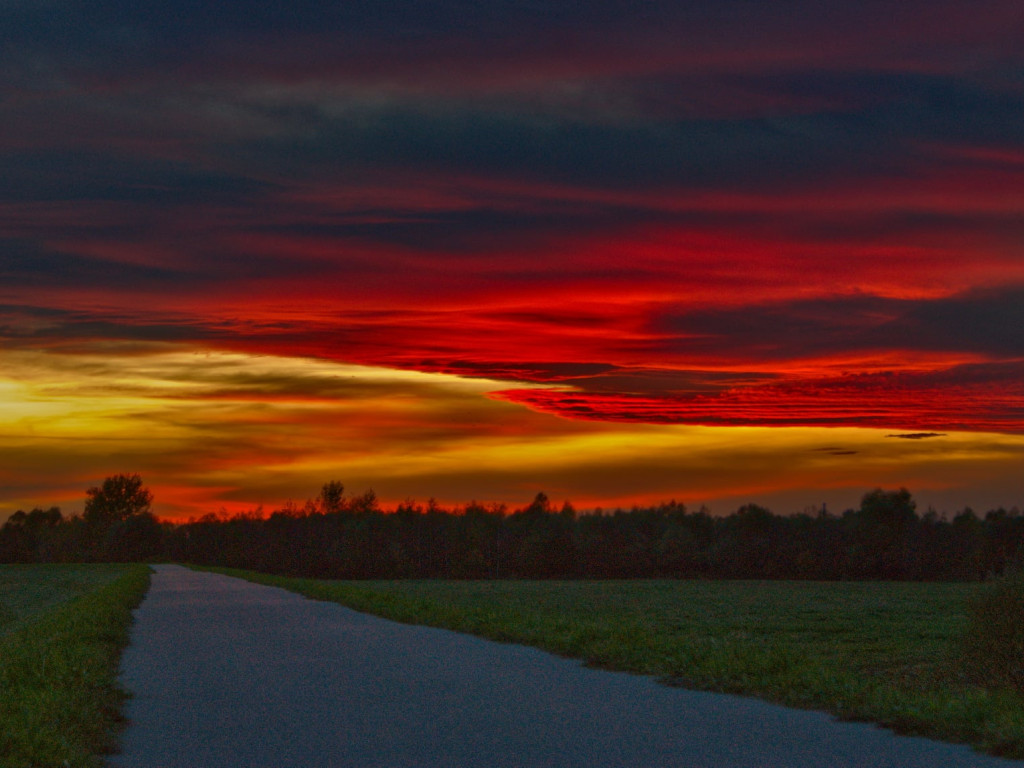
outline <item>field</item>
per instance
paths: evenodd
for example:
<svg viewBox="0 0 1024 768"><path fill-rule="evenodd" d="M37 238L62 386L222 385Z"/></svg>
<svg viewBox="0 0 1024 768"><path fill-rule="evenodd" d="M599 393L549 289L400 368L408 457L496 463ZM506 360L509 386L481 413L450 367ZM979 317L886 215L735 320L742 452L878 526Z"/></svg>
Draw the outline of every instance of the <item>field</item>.
<svg viewBox="0 0 1024 768"><path fill-rule="evenodd" d="M139 603L149 584L149 568L143 565L0 565L0 763L5 768L28 766L95 766L103 764L98 755L114 747L123 693L115 686L120 651L127 642L131 608Z"/></svg>
<svg viewBox="0 0 1024 768"><path fill-rule="evenodd" d="M75 565L0 565L0 637L8 633L32 619L63 603L106 585L125 572L124 566L79 564Z"/></svg>
<svg viewBox="0 0 1024 768"><path fill-rule="evenodd" d="M973 744L984 751L1024 758L1024 698L1011 692L982 689L962 681L955 667L956 642L966 623L965 602L976 588L976 584L650 581L455 581L329 582L269 576L250 572L224 571L402 621L447 627L500 640L534 645L602 667L653 675L670 684L752 695L799 707L827 710L843 718L874 721L898 731Z"/></svg>

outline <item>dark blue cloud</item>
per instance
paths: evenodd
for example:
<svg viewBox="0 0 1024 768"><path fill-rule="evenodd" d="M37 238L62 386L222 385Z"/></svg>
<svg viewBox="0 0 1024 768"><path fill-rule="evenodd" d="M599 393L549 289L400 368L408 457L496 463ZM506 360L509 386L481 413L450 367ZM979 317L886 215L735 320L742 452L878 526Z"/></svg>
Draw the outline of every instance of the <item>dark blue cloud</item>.
<svg viewBox="0 0 1024 768"><path fill-rule="evenodd" d="M56 147L52 149L0 153L0 202L49 201L83 201L87 200L133 202L157 206L190 202L206 204L251 202L254 196L271 188L269 183L195 167L182 162L174 162L145 156Z"/></svg>
<svg viewBox="0 0 1024 768"><path fill-rule="evenodd" d="M0 127L0 147L16 144L0 162L9 195L46 200L64 191L65 199L144 199L157 204L179 195L244 196L257 181L271 177L282 183L392 169L497 175L603 187L673 187L768 191L869 178L909 178L941 163L932 145L1023 147L1021 59L1006 50L1005 3L985 3L989 21L980 39L899 27L919 45L900 50L892 25L926 8L914 3L895 11L885 3L739 2L555 3L296 2L99 2L15 3L0 11L7 40L0 61L13 126L26 108L44 136L4 136L15 129ZM127 137L131 149L87 154L73 148ZM932 3L926 12L958 21L964 14L953 3ZM146 156L146 146L173 147L179 164ZM925 59L912 67L875 48L875 44ZM47 100L24 99L33 84L46 88ZM425 87L424 72L438 78Z"/></svg>
<svg viewBox="0 0 1024 768"><path fill-rule="evenodd" d="M591 81L586 98L571 94L538 99L523 93L483 97L456 93L435 95L388 93L381 100L368 93L314 95L275 104L269 97L231 100L232 107L256 120L272 120L275 130L260 138L236 138L214 146L233 167L307 176L414 169L424 173L472 173L612 188L674 187L771 192L841 182L852 185L867 179L906 179L928 174L952 162L938 153L940 147L1024 147L1024 121L1018 120L1024 90L1003 90L953 77L898 73L852 73L837 75L807 73L778 78L756 77L688 81L681 89L673 78ZM687 94L716 92L729 107L704 104ZM569 107L580 97L590 106L576 114ZM758 93L752 108L744 105L745 93ZM601 92L612 106L600 112Z"/></svg>
<svg viewBox="0 0 1024 768"><path fill-rule="evenodd" d="M79 287L109 287L115 289L136 288L147 285L152 286L175 283L178 278L172 270L149 266L118 263L64 250L49 248L29 241L0 239L0 284L22 288L27 292L36 289L56 286Z"/></svg>
<svg viewBox="0 0 1024 768"><path fill-rule="evenodd" d="M10 296L13 288L27 298L50 289L90 290L101 289L135 304L132 295L161 295L168 297L210 292L218 288L234 288L242 280L271 280L303 274L312 279L338 276L347 272L337 265L327 265L314 258L284 258L225 249L198 239L180 238L165 233L158 240L170 253L159 258L121 258L116 253L109 256L94 253L87 239L60 247L48 245L40 239L0 239L0 283ZM133 244L129 241L121 245L129 253L133 248L143 251L150 243ZM99 250L106 244L101 234ZM347 271L356 272L357 265Z"/></svg>
<svg viewBox="0 0 1024 768"><path fill-rule="evenodd" d="M968 8L952 0L894 4L872 0L855 3L784 0L768 3L747 0L614 2L610 0L529 2L510 0L484 2L396 0L390 2L303 0L287 3L263 1L129 0L40 0L5 3L0 13L5 42L0 64L36 70L36 76L112 73L131 75L127 70L173 70L205 58L248 62L272 72L276 64L333 60L354 71L408 71L410 63L422 70L447 60L446 70L457 71L471 61L485 69L496 61L521 61L527 66L536 55L581 56L595 50L612 60L621 55L650 62L689 52L702 61L741 66L744 54L762 64L794 59L861 56L944 62L953 55L974 64L997 58L1019 41L1014 4L1005 0L979 0ZM298 38L296 55L281 53L280 42L290 37Z"/></svg>
<svg viewBox="0 0 1024 768"><path fill-rule="evenodd" d="M1024 356L1024 288L1011 286L1002 289L973 292L944 298L907 300L872 296L840 297L750 306L725 311L705 308L662 318L657 328L679 334L672 347L695 353L711 353L727 345L731 354L740 359L784 360L827 355L835 353L896 351L903 350L978 354L999 359L1013 359Z"/></svg>
<svg viewBox="0 0 1024 768"><path fill-rule="evenodd" d="M57 309L29 304L20 305L0 304L0 339L7 348L26 348L63 346L74 347L96 341L153 342L194 342L212 338L216 335L201 324L187 321L174 322L148 321L132 316Z"/></svg>

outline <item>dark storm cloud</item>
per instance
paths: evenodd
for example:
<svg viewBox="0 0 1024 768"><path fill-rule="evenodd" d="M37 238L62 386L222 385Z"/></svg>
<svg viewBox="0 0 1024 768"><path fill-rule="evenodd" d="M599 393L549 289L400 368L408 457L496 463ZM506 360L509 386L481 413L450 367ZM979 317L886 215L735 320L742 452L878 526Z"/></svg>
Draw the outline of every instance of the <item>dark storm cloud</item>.
<svg viewBox="0 0 1024 768"><path fill-rule="evenodd" d="M525 405L533 409L571 419L646 423L751 426L849 426L908 429L986 431L1016 433L1024 431L1024 365L1017 362L957 366L943 371L866 374L783 380L739 387L724 387L714 392L674 391L654 394L630 392L595 392L579 386L575 389L554 388L498 391L492 397Z"/></svg>
<svg viewBox="0 0 1024 768"><path fill-rule="evenodd" d="M172 322L141 321L134 317L110 313L74 311L27 305L0 305L0 340L7 349L66 347L70 349L83 349L93 342L137 342L143 345L140 349L145 349L148 342L200 341L214 337L213 331L199 324L184 321ZM130 353L131 346L121 346L121 353Z"/></svg>
<svg viewBox="0 0 1024 768"><path fill-rule="evenodd" d="M162 232L164 247L180 249L179 258L144 258L150 242L134 240L138 233L115 242L107 231L94 243L79 232L75 241L52 245L26 238L0 239L0 286L10 289L18 287L28 301L54 300L51 293L56 290L83 291L98 289L125 297L152 295L172 297L178 292L199 295L237 285L240 271L251 281L274 279L300 271L312 277L324 274L325 266L297 257L291 260L220 250L216 246L170 232ZM113 248L111 255L102 254L103 248ZM332 269L330 274L337 275L343 270Z"/></svg>
<svg viewBox="0 0 1024 768"><path fill-rule="evenodd" d="M144 203L156 206L189 202L207 204L231 202L240 203L269 188L268 184L245 178L192 167L186 164L139 156L128 156L79 150L54 149L48 150L0 153L0 202L97 200Z"/></svg>
<svg viewBox="0 0 1024 768"><path fill-rule="evenodd" d="M725 11L708 13L702 3L651 3L590 2L583 6L575 2L419 2L408 0L384 4L358 1L339 3L305 0L286 4L262 2L203 2L199 0L128 2L123 0L76 1L64 2L7 2L3 10L10 23L12 51L44 49L73 61L87 53L101 60L117 61L114 52L123 57L135 52L160 51L165 57L175 50L183 58L225 38L331 33L340 36L338 48L360 41L362 51L390 43L411 44L432 38L447 41L451 38L497 40L522 37L527 43L550 34L554 31L588 32L614 25L618 29L685 20L705 30L726 23L736 10L751 7L748 3L721 3Z"/></svg>
<svg viewBox="0 0 1024 768"><path fill-rule="evenodd" d="M823 40L849 38L851 29L876 30L882 48L901 39L884 25L914 14L881 4L757 3L532 3L173 3L7 3L6 90L14 100L10 130L21 143L45 142L32 152L20 147L0 159L7 192L18 199L107 199L151 202L249 200L269 176L288 188L304 181L398 170L423 174L469 174L607 187L778 191L787 187L912 177L935 166L932 144L1009 147L1024 145L1019 69L1004 55L1002 38L979 46L965 21L962 40L930 40L924 31L914 52L936 66L890 63L862 43L830 62ZM507 58L524 79L466 87L459 74L487 70ZM25 97L16 74L55 78L43 104ZM101 143L104 135L133 149L85 154L66 145ZM948 72L949 46L974 54L974 67ZM989 2L987 34L1013 35L998 24L1006 5ZM455 58L430 88L420 84L420 73ZM70 94L67 79L85 74L89 84ZM960 18L955 6L931 5L927 11ZM559 61L580 64L567 75L560 74ZM184 159L157 159L157 152L174 152Z"/></svg>
<svg viewBox="0 0 1024 768"><path fill-rule="evenodd" d="M225 94L226 101L244 122L273 124L262 136L210 142L210 149L240 173L247 169L317 178L386 169L435 174L474 174L612 188L665 188L778 191L806 185L855 185L871 178L900 180L930 174L950 160L937 156L936 147L1018 147L1024 145L1024 122L1020 118L1024 88L1000 89L952 77L901 73L854 73L830 75L803 74L777 78L701 78L689 86L694 93L713 93L736 106L705 105L680 93L673 80L631 82L596 80L585 85L593 103L602 95L612 104L574 111L579 94L555 94L540 100L527 93L462 95L456 90L431 96L383 90L386 99L369 92L306 94L256 93L242 99ZM642 91L635 99L630 87Z"/></svg>
<svg viewBox="0 0 1024 768"><path fill-rule="evenodd" d="M1019 33L1011 23L1017 18L1012 1L980 2L966 6L957 2L849 3L788 0L767 4L740 0L670 2L666 0L639 2L523 2L519 0L425 2L398 0L384 4L357 0L342 3L302 0L290 3L184 0L13 1L1 8L10 28L8 52L44 50L72 61L88 57L120 64L143 52L159 51L166 57L189 58L219 41L319 34L335 36L339 50L356 43L360 52L372 51L376 46L434 43L438 52L453 39L481 41L493 56L503 52L496 42L515 40L526 50L603 41L606 53L639 36L647 45L647 54L668 48L694 49L706 57L739 48L754 56L766 52L825 56L867 52L912 58L936 57L936 48L957 53L983 34L998 53L1011 44Z"/></svg>
<svg viewBox="0 0 1024 768"><path fill-rule="evenodd" d="M418 250L440 251L449 254L481 252L493 247L496 241L506 248L512 244L529 245L548 235L585 231L591 232L621 226L623 221L650 220L659 218L646 212L638 212L633 216L614 209L597 206L597 210L563 212L557 211L506 211L484 208L461 211L405 212L384 209L360 212L349 221L330 223L302 223L258 225L252 228L253 232L282 234L297 238L326 238L339 241L363 241L396 245Z"/></svg>
<svg viewBox="0 0 1024 768"><path fill-rule="evenodd" d="M922 349L942 349L974 351L1000 357L1024 356L1024 287L973 293L944 300L916 302L910 312L879 329L877 335L882 338L892 338L895 345L903 344L910 349L910 342Z"/></svg>
<svg viewBox="0 0 1024 768"><path fill-rule="evenodd" d="M157 267L119 263L69 252L43 247L30 242L0 239L0 284L23 286L27 289L51 287L55 285L77 286L81 287L102 286L113 288L131 289L144 285L161 285L175 282L178 278L172 270Z"/></svg>
<svg viewBox="0 0 1024 768"><path fill-rule="evenodd" d="M680 333L675 342L679 350L708 353L727 345L733 354L745 359L786 360L853 352L893 350L920 350L982 354L996 358L1011 358L1024 355L1024 288L1010 287L940 298L908 300L873 296L838 297L718 310L708 309L662 318L662 328Z"/></svg>
<svg viewBox="0 0 1024 768"><path fill-rule="evenodd" d="M876 141L859 132L842 117L807 118L802 125L780 126L764 120L732 121L689 121L685 123L605 125L567 119L555 122L542 115L535 116L464 111L445 114L422 114L401 109L375 114L372 120L334 121L320 133L307 139L279 138L235 148L236 158L257 164L260 157L288 158L291 163L342 172L377 167L414 168L427 172L479 173L609 187L666 186L719 188L780 186L842 170L850 174L865 174L868 166L883 163Z"/></svg>
<svg viewBox="0 0 1024 768"><path fill-rule="evenodd" d="M536 261L535 254L555 241L584 237L588 238L613 236L640 226L706 226L727 222L733 225L754 228L778 225L774 217L758 212L709 213L694 211L661 210L636 204L552 199L531 199L528 191L522 196L507 200L481 198L465 208L446 210L404 210L397 206L356 209L346 214L326 210L318 212L313 203L295 220L263 224L255 223L248 231L259 234L282 235L297 240L325 240L338 243L372 243L456 257L513 250L522 254L522 262ZM548 276L556 277L560 265L549 261L542 267ZM525 277L528 273L520 268L519 276Z"/></svg>

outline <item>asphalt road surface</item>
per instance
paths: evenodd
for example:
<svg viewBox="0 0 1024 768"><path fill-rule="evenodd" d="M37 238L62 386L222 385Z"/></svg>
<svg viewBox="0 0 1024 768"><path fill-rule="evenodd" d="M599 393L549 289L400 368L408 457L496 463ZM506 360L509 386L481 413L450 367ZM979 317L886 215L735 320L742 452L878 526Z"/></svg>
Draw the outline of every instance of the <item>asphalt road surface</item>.
<svg viewBox="0 0 1024 768"><path fill-rule="evenodd" d="M111 765L132 768L416 767L551 767L824 768L983 768L1024 764L980 755L967 747L896 735L871 725L838 722L825 714L788 709L741 697L690 691L660 685L650 678L586 668L579 663L530 648L493 642L444 630L400 624L242 580L170 566L157 566L150 592L137 611L131 643L122 660L121 683L132 692L122 754L110 757Z"/></svg>

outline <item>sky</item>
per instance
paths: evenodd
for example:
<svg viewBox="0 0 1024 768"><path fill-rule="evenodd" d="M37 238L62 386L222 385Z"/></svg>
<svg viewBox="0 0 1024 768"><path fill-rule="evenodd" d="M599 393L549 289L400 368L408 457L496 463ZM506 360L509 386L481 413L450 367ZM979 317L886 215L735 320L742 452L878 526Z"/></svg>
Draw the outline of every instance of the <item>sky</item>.
<svg viewBox="0 0 1024 768"><path fill-rule="evenodd" d="M167 520L301 503L334 478L392 504L408 499L526 505L539 490L584 509L674 500L724 514L752 501L782 513L850 507L874 487L908 487L923 510L1024 506L1024 10L1015 0L864 2L640 0L255 2L168 0L0 0L0 518L37 505L80 511L86 489L112 473L139 472Z"/></svg>

